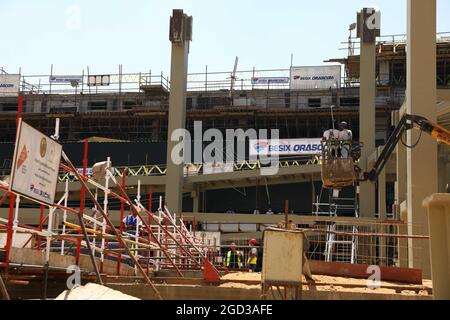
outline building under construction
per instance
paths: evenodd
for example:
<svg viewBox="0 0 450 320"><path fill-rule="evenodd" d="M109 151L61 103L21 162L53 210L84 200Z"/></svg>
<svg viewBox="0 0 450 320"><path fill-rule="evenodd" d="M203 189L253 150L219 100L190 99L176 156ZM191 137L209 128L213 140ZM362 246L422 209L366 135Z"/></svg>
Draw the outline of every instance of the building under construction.
<svg viewBox="0 0 450 320"><path fill-rule="evenodd" d="M19 75L19 95L0 95L0 265L5 270L4 287L13 298L55 297L65 289L67 267L72 264L81 268L83 283L96 282L143 299L237 299L285 299L302 297L308 299L429 299L436 294L435 280L447 277L432 270L430 263L440 245L430 235L437 220L430 220L416 202L439 192L426 201L429 212L442 205L449 215L450 153L448 135L450 124L450 33L421 34L415 29L435 21L435 5L418 1L410 1L422 15L413 10L408 18L417 22L406 35L385 36L364 29L365 8L359 13L358 26L349 30L349 39L341 44L347 52L345 59L330 57L323 66L282 68L274 70L259 69L221 72L182 73L188 59L176 59L190 44L192 18L175 9L171 23L172 75L149 71L131 74L119 71L95 76L84 70L78 75ZM227 129L279 129L279 140L322 139L324 132L345 120L353 133L356 166L351 166L350 182L327 186L324 172L328 159L324 152L280 154L276 175L264 175L262 162L250 160L249 141L245 141L246 159L238 159L236 149L223 150L224 155L232 154L231 169L193 161L177 165L168 158L174 146L167 140L175 128L185 128L194 136L197 121L202 122L202 130L217 129L225 135ZM13 190L13 168L21 161L19 132L26 124L61 143L63 152L58 174L54 202L47 203ZM247 271L245 264L250 254L249 239L256 239L269 264L271 255L266 241L282 232L301 234L300 281L277 282L266 274L237 274L233 271ZM305 78L300 72L330 67L339 71L333 82L297 87L294 82ZM381 289L366 289L367 266L381 267ZM232 243L243 253L243 264L231 269L225 260ZM134 212L142 224L135 231L127 229L126 217ZM426 80L413 64L419 61L433 71ZM435 173L416 180L420 165L426 165ZM430 92L410 93L427 81ZM449 288L438 286L439 297L449 298ZM407 120L403 132L399 128L407 114L424 116ZM417 192L412 185L418 181L425 186ZM415 124L421 131L420 136L410 133ZM183 26L180 33L174 32L178 23ZM8 70L0 69L0 75L9 76ZM427 128L429 118L436 128ZM423 50L422 41L432 44ZM313 282L320 290L310 291ZM433 136L422 137L423 131ZM343 289L336 292L333 284Z"/></svg>

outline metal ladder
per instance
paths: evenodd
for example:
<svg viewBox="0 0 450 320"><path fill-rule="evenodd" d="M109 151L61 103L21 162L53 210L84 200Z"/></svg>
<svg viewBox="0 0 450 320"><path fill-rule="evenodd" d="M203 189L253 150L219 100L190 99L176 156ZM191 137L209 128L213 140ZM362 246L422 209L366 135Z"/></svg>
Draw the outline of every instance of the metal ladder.
<svg viewBox="0 0 450 320"><path fill-rule="evenodd" d="M326 245L325 246L324 254L326 263L334 261L338 262L355 264L357 262L358 248L358 226L352 226L351 231L351 236L340 235L335 233L346 231L346 225L338 225L334 222L327 225ZM355 196L354 198L341 198L332 196L330 190L329 215L331 217L337 217L339 209L351 209L354 213L355 218L359 216L358 211L359 208L357 198L358 200L358 189L356 189ZM344 202L348 201L352 201L353 205L345 204L338 204L338 201Z"/></svg>

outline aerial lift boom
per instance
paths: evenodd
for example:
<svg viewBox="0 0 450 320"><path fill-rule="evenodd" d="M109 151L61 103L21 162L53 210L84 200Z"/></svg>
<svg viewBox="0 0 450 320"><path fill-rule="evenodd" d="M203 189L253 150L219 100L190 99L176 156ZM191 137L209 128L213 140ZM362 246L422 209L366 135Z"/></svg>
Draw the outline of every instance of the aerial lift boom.
<svg viewBox="0 0 450 320"><path fill-rule="evenodd" d="M428 134L445 144L450 145L450 131L436 124L421 116L415 115L405 114L401 119L398 125L394 130L373 167L371 171L363 173L362 181L368 181L375 182L388 161L396 146L399 142L404 132L411 129L416 128Z"/></svg>

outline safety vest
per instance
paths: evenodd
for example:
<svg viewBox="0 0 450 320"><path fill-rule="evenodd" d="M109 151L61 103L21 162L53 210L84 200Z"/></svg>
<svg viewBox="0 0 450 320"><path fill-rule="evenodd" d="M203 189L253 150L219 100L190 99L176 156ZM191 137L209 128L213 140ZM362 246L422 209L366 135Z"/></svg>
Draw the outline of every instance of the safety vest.
<svg viewBox="0 0 450 320"><path fill-rule="evenodd" d="M257 255L253 256L250 255L248 259L247 260L247 264L250 265L256 265L257 263ZM254 248L250 249L250 253L251 255L251 250Z"/></svg>
<svg viewBox="0 0 450 320"><path fill-rule="evenodd" d="M232 252L231 250L227 252L226 265L228 268L230 265ZM237 259L238 267L241 267L241 253L240 251L236 251Z"/></svg>
<svg viewBox="0 0 450 320"><path fill-rule="evenodd" d="M339 135L339 140L341 140L343 146L344 145L351 145L352 137L352 131L345 129L346 130L342 130Z"/></svg>

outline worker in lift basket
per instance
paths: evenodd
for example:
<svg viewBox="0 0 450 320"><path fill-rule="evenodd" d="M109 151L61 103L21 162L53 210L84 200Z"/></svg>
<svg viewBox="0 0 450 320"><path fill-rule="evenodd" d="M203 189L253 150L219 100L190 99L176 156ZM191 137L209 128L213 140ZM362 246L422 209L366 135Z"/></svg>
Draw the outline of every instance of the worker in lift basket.
<svg viewBox="0 0 450 320"><path fill-rule="evenodd" d="M352 131L348 129L348 123L344 121L339 124L339 130L340 128L339 135L339 140L341 144L341 157L344 158L349 158L350 154L351 147L352 141Z"/></svg>
<svg viewBox="0 0 450 320"><path fill-rule="evenodd" d="M225 262L225 266L229 269L240 269L242 266L243 255L241 254L243 253L238 250L237 249L237 244L233 242L230 247L230 249L227 253Z"/></svg>
<svg viewBox="0 0 450 320"><path fill-rule="evenodd" d="M323 141L326 142L325 148L329 148L329 155L333 157L337 157L339 146L339 130L333 129L328 129L330 130L326 130L323 134Z"/></svg>
<svg viewBox="0 0 450 320"><path fill-rule="evenodd" d="M138 236L139 236L139 230L142 225L142 222L137 215L137 211L140 210L136 207L134 208L137 210L133 210L131 214L127 215L122 221L125 227L125 232L129 235L130 235L132 241L136 241ZM137 248L137 244L132 244L130 249L134 249ZM135 250L131 250L132 254L135 254Z"/></svg>

